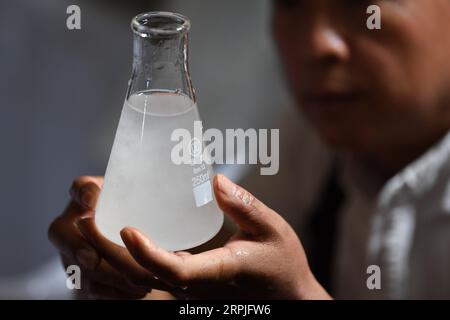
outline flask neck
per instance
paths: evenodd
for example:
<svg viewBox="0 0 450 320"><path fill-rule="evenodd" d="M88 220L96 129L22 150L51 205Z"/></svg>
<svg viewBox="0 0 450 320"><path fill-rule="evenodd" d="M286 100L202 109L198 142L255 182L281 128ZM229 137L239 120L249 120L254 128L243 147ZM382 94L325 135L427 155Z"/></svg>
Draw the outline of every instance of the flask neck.
<svg viewBox="0 0 450 320"><path fill-rule="evenodd" d="M127 94L127 100L131 95L149 91L156 91L171 92L185 95L195 102L195 94L192 85L188 67L188 33L189 25L185 28L179 27L185 25L190 22L182 16L166 13L147 13L134 18L132 24L132 28L134 33L133 46L133 68Z"/></svg>

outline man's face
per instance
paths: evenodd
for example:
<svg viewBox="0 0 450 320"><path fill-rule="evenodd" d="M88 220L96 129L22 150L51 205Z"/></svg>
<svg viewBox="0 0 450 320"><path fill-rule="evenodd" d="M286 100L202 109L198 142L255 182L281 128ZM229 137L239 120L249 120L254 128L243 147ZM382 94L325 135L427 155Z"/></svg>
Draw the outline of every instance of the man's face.
<svg viewBox="0 0 450 320"><path fill-rule="evenodd" d="M450 8L450 0L274 0L273 31L285 69L288 82L295 98L302 110L328 144L356 151L367 152L387 151L394 148L403 148L409 144L432 139L438 132L450 127ZM369 30L365 24L369 16L366 11L370 4L377 4L381 9L381 30Z"/></svg>

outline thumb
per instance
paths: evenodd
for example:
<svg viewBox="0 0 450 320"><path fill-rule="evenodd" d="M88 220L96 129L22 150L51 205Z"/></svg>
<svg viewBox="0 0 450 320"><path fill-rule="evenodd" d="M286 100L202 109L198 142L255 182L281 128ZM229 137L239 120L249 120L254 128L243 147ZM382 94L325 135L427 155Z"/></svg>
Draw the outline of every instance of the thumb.
<svg viewBox="0 0 450 320"><path fill-rule="evenodd" d="M231 217L238 225L242 230L250 234L255 235L269 234L275 232L275 226L279 224L280 216L275 212L264 204L243 188L235 184L223 175L219 174L214 177L214 190L217 202L222 211Z"/></svg>
<svg viewBox="0 0 450 320"><path fill-rule="evenodd" d="M98 199L99 194L103 184L103 177L89 176L81 176L74 180L71 187L70 192L73 201L77 203L83 207L87 209L95 209L96 203Z"/></svg>

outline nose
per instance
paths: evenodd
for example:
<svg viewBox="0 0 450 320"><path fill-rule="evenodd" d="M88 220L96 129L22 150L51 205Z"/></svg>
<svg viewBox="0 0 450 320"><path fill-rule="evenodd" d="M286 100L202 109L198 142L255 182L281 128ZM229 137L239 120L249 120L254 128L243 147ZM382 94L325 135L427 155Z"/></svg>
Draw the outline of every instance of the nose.
<svg viewBox="0 0 450 320"><path fill-rule="evenodd" d="M305 28L304 32L306 32L304 39L306 38L306 42L303 50L305 57L309 63L316 64L329 64L342 62L348 60L350 56L350 50L343 34L336 25L335 26L327 16L323 15L324 16L316 16L315 19L311 19L309 28Z"/></svg>

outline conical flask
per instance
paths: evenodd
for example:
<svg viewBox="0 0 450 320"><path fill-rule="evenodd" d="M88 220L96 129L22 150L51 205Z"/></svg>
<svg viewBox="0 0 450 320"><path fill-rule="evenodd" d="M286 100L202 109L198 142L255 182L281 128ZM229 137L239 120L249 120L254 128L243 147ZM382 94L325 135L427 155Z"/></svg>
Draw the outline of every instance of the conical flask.
<svg viewBox="0 0 450 320"><path fill-rule="evenodd" d="M141 14L133 18L131 25L134 37L132 73L105 175L104 184L96 208L96 223L101 233L116 244L123 245L119 231L126 226L136 227L149 237L162 248L173 251L189 249L205 243L217 234L223 223L223 214L217 206L212 188L212 168L202 159L188 163L179 163L173 159L175 147L190 145L190 149L199 150L198 145L191 143L195 141L194 123L200 120L194 92L188 69L188 36L190 21L182 15L165 12L151 12ZM174 132L181 131L191 133L192 141L173 140Z"/></svg>

